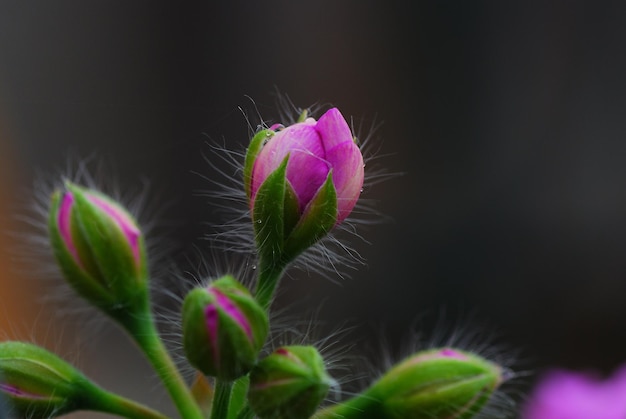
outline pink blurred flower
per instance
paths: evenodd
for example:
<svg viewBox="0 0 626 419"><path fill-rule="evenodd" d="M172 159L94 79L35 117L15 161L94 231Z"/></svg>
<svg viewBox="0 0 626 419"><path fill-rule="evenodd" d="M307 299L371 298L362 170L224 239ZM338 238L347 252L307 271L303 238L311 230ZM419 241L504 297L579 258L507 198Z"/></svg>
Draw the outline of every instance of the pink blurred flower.
<svg viewBox="0 0 626 419"><path fill-rule="evenodd" d="M529 399L523 411L522 419L626 419L626 365L624 365L611 376L604 380L587 373L559 370L555 370L547 373L540 382Z"/></svg>
<svg viewBox="0 0 626 419"><path fill-rule="evenodd" d="M316 195L332 170L332 179L337 195L337 224L344 220L350 213L358 200L363 185L364 173L363 156L355 142L348 124L338 109L332 107L316 122L312 117L285 128L275 133L261 150L255 160L251 176L250 191L251 207L254 207L254 201L257 191L270 174L278 168L285 158L289 155L286 171L286 178L298 199L300 214L306 213L308 205Z"/></svg>

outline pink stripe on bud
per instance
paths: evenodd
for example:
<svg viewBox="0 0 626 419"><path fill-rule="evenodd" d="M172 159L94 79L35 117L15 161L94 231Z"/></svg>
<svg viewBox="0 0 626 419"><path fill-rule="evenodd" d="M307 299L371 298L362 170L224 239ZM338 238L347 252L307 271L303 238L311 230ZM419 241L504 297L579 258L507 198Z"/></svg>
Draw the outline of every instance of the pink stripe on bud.
<svg viewBox="0 0 626 419"><path fill-rule="evenodd" d="M214 295L216 299L215 304L221 308L226 314L238 323L240 327L244 330L249 339L252 340L253 338L252 329L250 324L248 320L242 311L235 305L231 301L228 297L215 288L211 288L210 291Z"/></svg>
<svg viewBox="0 0 626 419"><path fill-rule="evenodd" d="M455 350L450 348L443 348L439 353L441 356L459 359L463 360L468 358L466 355Z"/></svg>
<svg viewBox="0 0 626 419"><path fill-rule="evenodd" d="M219 322L217 309L214 304L209 304L205 310L205 318L208 332L209 336L209 343L213 349L212 353L213 353L214 362L218 365L220 356L219 351L218 338Z"/></svg>
<svg viewBox="0 0 626 419"><path fill-rule="evenodd" d="M74 198L71 192L67 192L63 195L60 208L58 214L58 224L61 237L66 247L72 255L75 261L79 266L83 266L78 255L78 252L74 243L71 230L71 212L74 202Z"/></svg>
<svg viewBox="0 0 626 419"><path fill-rule="evenodd" d="M0 383L0 392L4 392L12 396L19 397L29 398L34 399L42 399L46 397L31 393L24 391L17 387L9 384Z"/></svg>

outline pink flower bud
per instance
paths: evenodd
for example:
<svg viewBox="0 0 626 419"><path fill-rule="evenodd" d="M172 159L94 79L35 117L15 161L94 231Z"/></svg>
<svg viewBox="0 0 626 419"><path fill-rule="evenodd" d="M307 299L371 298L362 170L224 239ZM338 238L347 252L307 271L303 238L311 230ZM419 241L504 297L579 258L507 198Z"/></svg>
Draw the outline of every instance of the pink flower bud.
<svg viewBox="0 0 626 419"><path fill-rule="evenodd" d="M268 332L269 325L267 314L246 288L232 277L227 275L215 281L207 288L195 288L185 298L182 315L183 329L183 345L189 362L204 374L228 381L236 379L248 372L256 362Z"/></svg>
<svg viewBox="0 0 626 419"><path fill-rule="evenodd" d="M286 172L286 179L297 197L300 213L306 213L308 206L324 184L330 172L337 196L337 224L344 220L350 213L358 200L363 185L364 173L363 156L355 142L348 124L338 109L332 107L316 122L312 117L285 128L275 133L261 149L255 159L250 180L250 206L254 208L256 194L260 187L270 174L276 170L287 156L289 156Z"/></svg>
<svg viewBox="0 0 626 419"><path fill-rule="evenodd" d="M81 188L68 182L64 191L58 191L53 195L49 221L50 239L58 262L67 280L76 291L92 303L104 309L110 314L138 301L146 297L148 272L142 234L137 224L126 210L109 198L95 191Z"/></svg>

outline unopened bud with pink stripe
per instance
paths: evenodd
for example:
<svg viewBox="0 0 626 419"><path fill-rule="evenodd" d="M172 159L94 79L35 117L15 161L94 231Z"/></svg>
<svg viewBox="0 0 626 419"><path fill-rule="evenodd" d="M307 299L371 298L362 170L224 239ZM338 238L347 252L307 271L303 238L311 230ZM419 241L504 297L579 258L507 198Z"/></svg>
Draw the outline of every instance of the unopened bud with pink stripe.
<svg viewBox="0 0 626 419"><path fill-rule="evenodd" d="M83 296L93 303L104 308L129 304L139 294L145 294L147 278L147 266L143 236L135 220L125 209L112 199L96 191L82 188L68 182L64 190L55 192L53 196L49 221L50 237L56 257L69 283Z"/></svg>
<svg viewBox="0 0 626 419"><path fill-rule="evenodd" d="M187 295L183 307L183 339L185 352L190 363L206 375L213 376L223 380L233 380L247 373L255 363L267 336L269 325L266 312L257 302L247 289L231 276L225 276L213 282L208 288L196 288Z"/></svg>

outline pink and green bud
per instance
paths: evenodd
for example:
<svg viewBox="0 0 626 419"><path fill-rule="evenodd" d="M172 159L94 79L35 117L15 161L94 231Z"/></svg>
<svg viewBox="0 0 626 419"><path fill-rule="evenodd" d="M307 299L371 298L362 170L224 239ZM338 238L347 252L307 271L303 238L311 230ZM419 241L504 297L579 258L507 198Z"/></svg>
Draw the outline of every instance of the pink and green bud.
<svg viewBox="0 0 626 419"><path fill-rule="evenodd" d="M143 237L137 224L131 215L113 200L95 191L81 188L68 182L65 190L53 193L49 222L50 236L55 255L67 280L81 295L94 304L105 309L115 306L124 307L146 292L147 266Z"/></svg>
<svg viewBox="0 0 626 419"><path fill-rule="evenodd" d="M291 259L321 238L350 214L358 199L362 189L364 177L364 166L362 154L345 119L337 108L328 110L317 122L312 117L277 131L270 129L259 132L252 140L248 149L244 170L244 179L259 247L270 246L270 252L281 251L286 259Z"/></svg>
<svg viewBox="0 0 626 419"><path fill-rule="evenodd" d="M95 385L69 364L51 353L35 345L12 341L0 342L0 398L4 399L12 417L51 417L82 409L89 409L97 392Z"/></svg>
<svg viewBox="0 0 626 419"><path fill-rule="evenodd" d="M306 346L286 346L278 349L258 363L250 373L250 385L248 395L248 400L254 412L262 419L306 419L312 415L326 396L333 381L326 371L323 359L319 353L314 347Z"/></svg>
<svg viewBox="0 0 626 419"><path fill-rule="evenodd" d="M240 377L248 372L256 362L269 330L269 324L267 314L246 288L230 276L225 276L213 282L208 288L196 288L187 295L184 302L182 315L184 348L189 362L196 368L207 375L216 377L222 380L230 381Z"/></svg>
<svg viewBox="0 0 626 419"><path fill-rule="evenodd" d="M473 354L450 348L443 348L416 353L395 366L363 393L339 405L324 410L315 415L316 419L335 418L333 417L368 419L401 419L405 418L422 419L468 419L474 417L482 408L503 380L502 368Z"/></svg>

